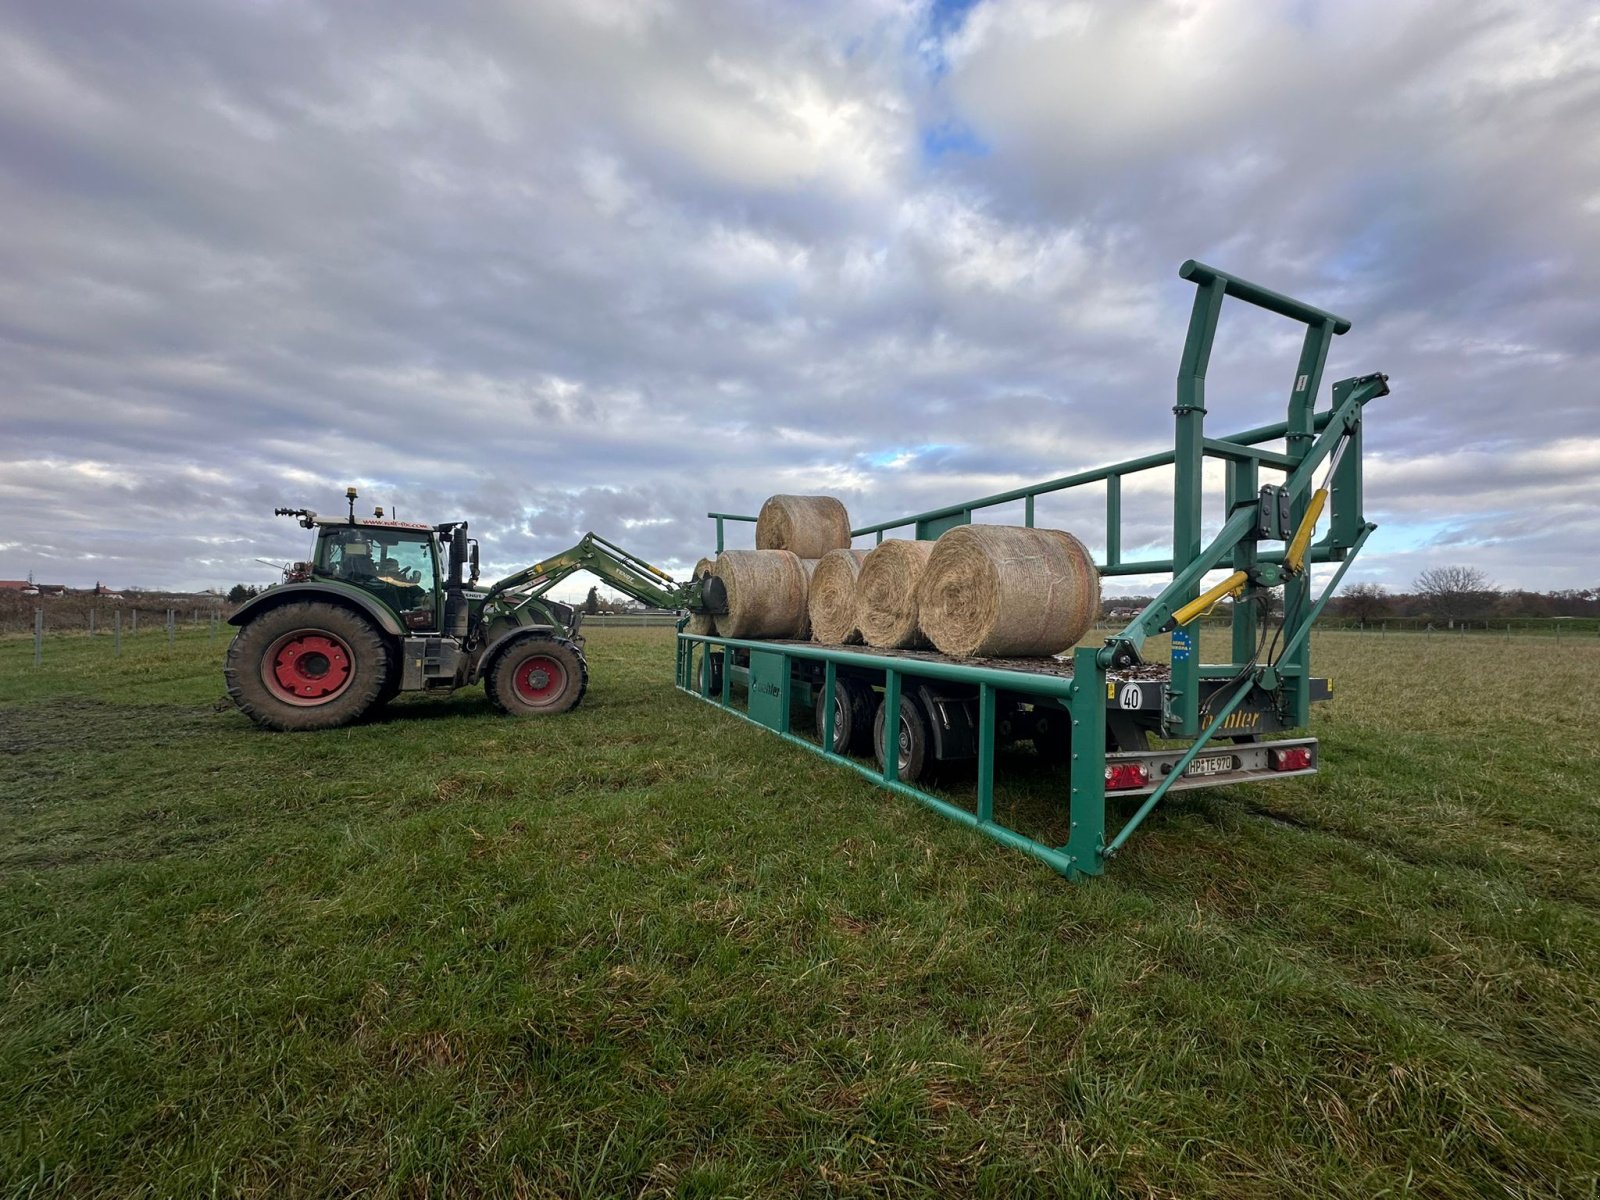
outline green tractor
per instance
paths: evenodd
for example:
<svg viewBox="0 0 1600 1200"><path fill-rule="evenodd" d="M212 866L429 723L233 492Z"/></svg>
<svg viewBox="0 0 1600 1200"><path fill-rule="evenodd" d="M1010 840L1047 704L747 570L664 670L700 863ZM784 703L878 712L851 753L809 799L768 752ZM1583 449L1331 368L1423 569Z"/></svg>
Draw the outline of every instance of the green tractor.
<svg viewBox="0 0 1600 1200"><path fill-rule="evenodd" d="M676 610L701 607L700 584L676 584L669 575L590 532L573 548L479 589L478 547L464 520L432 525L385 520L381 507L371 519L356 518L356 489L350 488L347 517L323 517L308 509L276 509L275 515L294 517L315 535L310 559L287 567L284 582L268 588L228 618L239 630L228 649L224 671L228 694L255 723L275 731L324 729L348 724L403 692L447 693L482 680L490 701L505 713L521 716L563 713L579 705L588 685L579 611L548 596L551 587L576 571L587 570L623 592L652 606Z"/></svg>

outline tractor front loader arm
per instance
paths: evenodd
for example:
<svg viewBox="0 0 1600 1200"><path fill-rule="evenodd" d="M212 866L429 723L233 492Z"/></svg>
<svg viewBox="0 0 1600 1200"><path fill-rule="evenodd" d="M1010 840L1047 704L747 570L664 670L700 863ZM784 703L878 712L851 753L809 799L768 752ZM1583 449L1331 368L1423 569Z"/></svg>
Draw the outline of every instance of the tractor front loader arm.
<svg viewBox="0 0 1600 1200"><path fill-rule="evenodd" d="M680 609L698 600L698 584L678 583L660 569L590 531L574 546L498 581L490 588L486 600L508 590L519 589L534 597L541 596L562 580L579 571L587 571L632 598L657 608Z"/></svg>

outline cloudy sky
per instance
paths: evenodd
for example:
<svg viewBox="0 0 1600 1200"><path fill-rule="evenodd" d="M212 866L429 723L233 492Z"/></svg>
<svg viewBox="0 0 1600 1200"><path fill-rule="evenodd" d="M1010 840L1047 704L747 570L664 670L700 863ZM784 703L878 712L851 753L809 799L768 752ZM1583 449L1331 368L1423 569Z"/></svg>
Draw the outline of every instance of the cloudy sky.
<svg viewBox="0 0 1600 1200"><path fill-rule="evenodd" d="M1287 0L676 3L506 0L499 4L7 0L0 21L0 578L198 588L275 577L255 560L301 557L306 534L270 513L275 504L338 510L346 484L414 519L470 518L492 573L545 556L592 528L670 568L682 568L710 546L709 509L753 512L770 492L834 492L864 524L1170 446L1173 381L1192 289L1175 272L1193 256L1350 317L1325 380L1385 370L1394 394L1368 407L1369 516L1383 526L1354 575L1403 588L1427 565L1474 563L1500 584L1541 589L1600 585L1600 10L1592 2ZM1224 316L1208 390L1215 433L1281 418L1298 340L1289 322L1236 307ZM1130 491L1129 557L1169 537L1170 482L1154 475ZM1099 491L1040 502L1038 517L1102 542Z"/></svg>

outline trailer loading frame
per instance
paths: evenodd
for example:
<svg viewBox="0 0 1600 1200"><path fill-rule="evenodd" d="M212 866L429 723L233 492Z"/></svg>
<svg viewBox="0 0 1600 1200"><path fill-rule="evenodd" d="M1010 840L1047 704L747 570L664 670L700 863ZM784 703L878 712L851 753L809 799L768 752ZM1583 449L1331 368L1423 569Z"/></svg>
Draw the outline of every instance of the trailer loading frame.
<svg viewBox="0 0 1600 1200"><path fill-rule="evenodd" d="M1376 373L1334 383L1327 409L1316 409L1329 344L1350 321L1192 260L1179 273L1197 288L1178 376L1173 449L853 530L856 538L899 530L924 541L972 520L974 513L1021 500L1030 527L1037 496L1103 483L1105 503L1104 575L1171 574L1171 581L1136 617L1099 647L1078 647L1067 657L978 664L938 655L689 634L679 625L675 685L842 764L1071 877L1097 874L1169 792L1186 787L1315 773L1319 755L1315 738L1262 742L1262 735L1304 728L1328 684L1311 674L1309 633L1374 526L1363 515L1362 440L1364 405L1388 392L1387 377ZM1223 303L1230 296L1306 326L1284 420L1222 437L1207 437L1205 377ZM997 822L994 815L995 750L1018 720L1032 720L1034 745L1065 762L1070 831L1065 843L1053 846ZM1170 558L1129 561L1122 558L1122 480L1165 466L1174 469L1173 549ZM976 765L976 807L971 812L902 778L906 765L920 767L918 738L939 761L971 759ZM898 754L878 750L876 766L859 762L845 751L861 748L838 736L838 706L868 700L882 705L880 728L900 730ZM1231 662L1200 663L1196 634L1202 614L1231 598ZM1209 457L1225 462L1224 525L1202 545L1203 463ZM1107 828L1107 794L1145 797L1134 813L1114 831ZM1147 664L1140 653L1148 638L1172 632L1171 665ZM836 732L814 743L794 731L795 710L820 709L817 728ZM1284 614L1268 648L1265 599L1282 586ZM755 521L750 515L711 513L720 552L727 522ZM1318 563L1338 565L1314 599L1309 568ZM1219 568L1231 574L1201 594L1201 580ZM1188 743L1179 749L1150 749L1151 737ZM1310 540L1326 507L1327 531L1319 541ZM1262 485L1262 470L1280 474L1281 482ZM737 684L745 707L735 708Z"/></svg>

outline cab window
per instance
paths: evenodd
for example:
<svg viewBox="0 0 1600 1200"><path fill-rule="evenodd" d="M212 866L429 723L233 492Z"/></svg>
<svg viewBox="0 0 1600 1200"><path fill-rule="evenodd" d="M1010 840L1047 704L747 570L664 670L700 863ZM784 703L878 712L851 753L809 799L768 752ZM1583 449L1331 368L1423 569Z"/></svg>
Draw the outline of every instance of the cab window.
<svg viewBox="0 0 1600 1200"><path fill-rule="evenodd" d="M435 568L431 540L425 535L384 535L373 538L373 550L376 560L374 572L380 581L400 586L418 587L430 592L436 588Z"/></svg>

